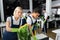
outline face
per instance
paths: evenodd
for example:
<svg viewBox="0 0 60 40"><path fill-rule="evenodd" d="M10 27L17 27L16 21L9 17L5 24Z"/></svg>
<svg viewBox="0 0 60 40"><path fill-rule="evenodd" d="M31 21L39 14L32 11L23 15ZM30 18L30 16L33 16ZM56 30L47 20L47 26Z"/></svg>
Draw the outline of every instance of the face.
<svg viewBox="0 0 60 40"><path fill-rule="evenodd" d="M15 15L17 17L21 17L22 15L22 10L20 9L16 9L15 12L14 16Z"/></svg>
<svg viewBox="0 0 60 40"><path fill-rule="evenodd" d="M47 10L43 10L43 13L47 12L45 11Z"/></svg>
<svg viewBox="0 0 60 40"><path fill-rule="evenodd" d="M34 18L38 19L36 18L38 18L40 14L38 13L34 13Z"/></svg>

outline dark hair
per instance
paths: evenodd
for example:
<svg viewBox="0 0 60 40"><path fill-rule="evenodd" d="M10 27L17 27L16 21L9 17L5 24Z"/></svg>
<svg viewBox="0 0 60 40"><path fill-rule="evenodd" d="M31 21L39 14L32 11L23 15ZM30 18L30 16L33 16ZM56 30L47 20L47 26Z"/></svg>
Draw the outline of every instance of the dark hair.
<svg viewBox="0 0 60 40"><path fill-rule="evenodd" d="M38 13L40 14L40 10L37 8L36 7L33 11L33 12Z"/></svg>
<svg viewBox="0 0 60 40"><path fill-rule="evenodd" d="M26 12L29 13L31 13L31 11Z"/></svg>
<svg viewBox="0 0 60 40"><path fill-rule="evenodd" d="M44 7L43 10L46 10Z"/></svg>
<svg viewBox="0 0 60 40"><path fill-rule="evenodd" d="M46 10L46 7L44 5L42 9L45 10Z"/></svg>

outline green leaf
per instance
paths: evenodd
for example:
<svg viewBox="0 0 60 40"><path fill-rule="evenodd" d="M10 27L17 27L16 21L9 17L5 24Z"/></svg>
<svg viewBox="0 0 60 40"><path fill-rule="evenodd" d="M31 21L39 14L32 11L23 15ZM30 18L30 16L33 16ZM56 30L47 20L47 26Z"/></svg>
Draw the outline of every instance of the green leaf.
<svg viewBox="0 0 60 40"><path fill-rule="evenodd" d="M18 32L18 28L11 28L12 31L10 32Z"/></svg>

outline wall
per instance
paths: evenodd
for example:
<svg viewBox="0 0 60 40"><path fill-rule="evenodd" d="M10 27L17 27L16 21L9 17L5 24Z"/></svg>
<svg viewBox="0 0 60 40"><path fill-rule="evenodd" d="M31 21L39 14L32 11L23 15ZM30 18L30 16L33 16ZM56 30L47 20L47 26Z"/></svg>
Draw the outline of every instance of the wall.
<svg viewBox="0 0 60 40"><path fill-rule="evenodd" d="M0 12L1 10L1 0L0 2Z"/></svg>
<svg viewBox="0 0 60 40"><path fill-rule="evenodd" d="M0 13L1 11L1 0L0 1Z"/></svg>
<svg viewBox="0 0 60 40"><path fill-rule="evenodd" d="M0 1L0 23L1 21L1 0Z"/></svg>

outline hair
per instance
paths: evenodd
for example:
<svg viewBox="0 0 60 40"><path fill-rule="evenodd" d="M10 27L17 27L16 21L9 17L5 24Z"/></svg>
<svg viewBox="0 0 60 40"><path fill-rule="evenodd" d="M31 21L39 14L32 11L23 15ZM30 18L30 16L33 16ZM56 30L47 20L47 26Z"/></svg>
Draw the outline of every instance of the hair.
<svg viewBox="0 0 60 40"><path fill-rule="evenodd" d="M18 6L14 9L17 10L15 9L19 9L23 10L22 7Z"/></svg>
<svg viewBox="0 0 60 40"><path fill-rule="evenodd" d="M31 13L31 11L26 12L29 13Z"/></svg>
<svg viewBox="0 0 60 40"><path fill-rule="evenodd" d="M45 10L46 10L46 7L44 5L42 9Z"/></svg>
<svg viewBox="0 0 60 40"><path fill-rule="evenodd" d="M43 10L46 10L46 8L43 8Z"/></svg>
<svg viewBox="0 0 60 40"><path fill-rule="evenodd" d="M33 12L38 13L40 14L40 10L37 8L36 7L33 11Z"/></svg>
<svg viewBox="0 0 60 40"><path fill-rule="evenodd" d="M23 10L22 7L18 6L14 9L14 12L13 12L15 15L15 11L18 9Z"/></svg>

